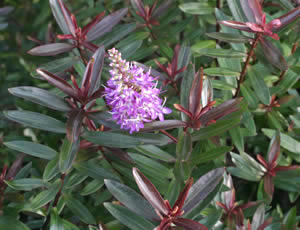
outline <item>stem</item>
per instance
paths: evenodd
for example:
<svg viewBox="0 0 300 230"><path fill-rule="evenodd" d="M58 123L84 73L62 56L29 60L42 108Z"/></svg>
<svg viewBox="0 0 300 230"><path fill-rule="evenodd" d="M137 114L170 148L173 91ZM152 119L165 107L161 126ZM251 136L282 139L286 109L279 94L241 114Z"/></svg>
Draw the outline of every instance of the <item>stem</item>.
<svg viewBox="0 0 300 230"><path fill-rule="evenodd" d="M178 143L178 142L177 138L176 138L170 134L166 131L164 130L160 130L160 132L169 137L174 143Z"/></svg>
<svg viewBox="0 0 300 230"><path fill-rule="evenodd" d="M61 186L58 193L56 195L54 200L53 205L52 207L56 207L58 203L59 199L61 195L62 190L64 183L64 181L66 174L62 174L61 177ZM47 230L48 225L50 221L50 217L49 212L46 219L46 220L43 225L42 230Z"/></svg>
<svg viewBox="0 0 300 230"><path fill-rule="evenodd" d="M255 38L252 44L249 52L245 63L244 65L238 81L238 86L235 94L234 97L235 98L237 97L240 91L240 87L241 85L244 81L248 65L252 56L253 56L255 47L257 46L260 36L260 34L256 34Z"/></svg>
<svg viewBox="0 0 300 230"><path fill-rule="evenodd" d="M294 44L292 48L291 54L294 54L296 52L298 44L298 42L294 43Z"/></svg>

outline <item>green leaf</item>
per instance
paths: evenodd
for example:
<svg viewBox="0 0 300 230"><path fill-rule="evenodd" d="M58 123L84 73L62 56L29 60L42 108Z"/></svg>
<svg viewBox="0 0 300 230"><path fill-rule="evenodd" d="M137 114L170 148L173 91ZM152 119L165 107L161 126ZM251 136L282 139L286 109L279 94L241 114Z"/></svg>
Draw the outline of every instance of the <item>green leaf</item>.
<svg viewBox="0 0 300 230"><path fill-rule="evenodd" d="M206 34L208 37L216 39L222 41L226 42L241 43L247 43L252 39L243 35L231 33L213 32L210 33L206 33Z"/></svg>
<svg viewBox="0 0 300 230"><path fill-rule="evenodd" d="M16 111L8 111L4 112L4 115L9 119L18 123L31 127L47 131L58 133L65 133L66 131L65 124L60 121L46 115L34 112L26 111L20 111L14 110Z"/></svg>
<svg viewBox="0 0 300 230"><path fill-rule="evenodd" d="M21 152L23 152L29 155L40 158L50 160L54 158L57 154L57 152L51 148L47 146L39 144L33 142L23 141L12 141L10 142L5 142L4 145L11 149Z"/></svg>
<svg viewBox="0 0 300 230"><path fill-rule="evenodd" d="M59 180L54 183L54 184L50 186L50 188L44 191L43 191L36 196L31 202L30 208L34 210L36 210L42 207L52 201L53 201L56 195L59 190L61 182Z"/></svg>
<svg viewBox="0 0 300 230"><path fill-rule="evenodd" d="M240 73L238 72L233 71L230 69L218 67L219 68L208 68L204 69L204 73L207 75L211 76L230 77L228 76L236 77L240 75Z"/></svg>
<svg viewBox="0 0 300 230"><path fill-rule="evenodd" d="M119 178L114 174L105 169L100 167L94 163L90 162L80 162L82 163L78 163L74 164L75 169L82 173L100 181L103 182L104 179L110 179L119 180Z"/></svg>
<svg viewBox="0 0 300 230"><path fill-rule="evenodd" d="M299 222L297 224L296 216L297 218L297 210L296 205L295 207L291 208L287 214L286 215L283 221L285 228L286 229L296 229Z"/></svg>
<svg viewBox="0 0 300 230"><path fill-rule="evenodd" d="M148 221L124 207L119 205L115 205L110 203L104 203L105 208L118 220L123 224L132 230L142 230L140 229L147 230L153 230L155 227L152 223Z"/></svg>
<svg viewBox="0 0 300 230"><path fill-rule="evenodd" d="M215 123L208 126L204 128L202 128L198 131L194 132L192 135L192 140L195 141L206 139L211 137L220 135L230 129L239 124L240 120L241 120L240 117L238 117L236 118L223 120L219 120Z"/></svg>
<svg viewBox="0 0 300 230"><path fill-rule="evenodd" d="M234 128L229 130L229 133L231 137L234 144L239 151L240 152L244 151L244 138L241 132L241 131L240 127L234 127Z"/></svg>
<svg viewBox="0 0 300 230"><path fill-rule="evenodd" d="M298 154L300 154L300 142L289 136L285 134L281 133L280 134L280 138L281 140L280 145L284 148L291 152ZM276 132L277 131L270 129L262 129L263 133L271 139Z"/></svg>
<svg viewBox="0 0 300 230"><path fill-rule="evenodd" d="M258 99L256 95L249 86L245 84L241 84L240 89L241 87L241 92L243 96L248 103L250 108L254 109L257 108L258 104Z"/></svg>
<svg viewBox="0 0 300 230"><path fill-rule="evenodd" d="M192 140L191 136L189 132L182 132L180 136L177 144L176 145L176 150L177 160L179 160L181 162L188 159L192 151Z"/></svg>
<svg viewBox="0 0 300 230"><path fill-rule="evenodd" d="M188 109L189 105L189 96L195 74L194 66L191 64L189 64L187 70L183 72L183 76L181 84L180 93L180 104L186 109ZM183 121L188 121L188 117L182 111L181 113L181 117Z"/></svg>
<svg viewBox="0 0 300 230"><path fill-rule="evenodd" d="M78 200L73 197L69 196L64 196L64 198L69 209L70 210L84 222L84 223L89 224L96 224L95 218L93 216L90 212L88 208Z"/></svg>
<svg viewBox="0 0 300 230"><path fill-rule="evenodd" d="M67 139L65 139L63 143L59 157L59 168L62 174L66 172L71 168L74 161L76 157L76 155L79 150L79 140L75 142L71 142Z"/></svg>
<svg viewBox="0 0 300 230"><path fill-rule="evenodd" d="M49 161L44 170L43 175L43 180L48 181L52 179L60 172L59 167L59 157L57 154L57 156L50 161Z"/></svg>
<svg viewBox="0 0 300 230"><path fill-rule="evenodd" d="M0 229L4 229L21 230L30 230L27 226L15 218L14 218L10 216L2 216L1 214L0 219Z"/></svg>
<svg viewBox="0 0 300 230"><path fill-rule="evenodd" d="M207 162L215 160L222 156L228 152L233 148L229 146L223 146L221 147L215 148L203 153L193 153L191 158L190 159L191 163L195 165L207 163Z"/></svg>
<svg viewBox="0 0 300 230"><path fill-rule="evenodd" d="M152 220L156 220L159 218L155 212L153 208L147 200L146 200L139 194L135 191L129 187L118 182L111 180L105 180L105 185L112 195L131 211L139 215L141 215L148 219Z"/></svg>
<svg viewBox="0 0 300 230"><path fill-rule="evenodd" d="M50 230L64 230L63 221L63 219L59 217L59 213L58 215L57 210L56 208L54 209L52 209L51 212Z"/></svg>
<svg viewBox="0 0 300 230"><path fill-rule="evenodd" d="M102 187L103 187L104 183L101 181L94 179L96 180L94 180L90 182L81 190L80 195L85 196L89 195L96 192Z"/></svg>
<svg viewBox="0 0 300 230"><path fill-rule="evenodd" d="M257 70L252 67L248 69L248 75L253 88L257 96L263 104L268 105L270 104L271 100L269 89L263 79L263 76L258 73Z"/></svg>
<svg viewBox="0 0 300 230"><path fill-rule="evenodd" d="M280 81L275 87L271 89L272 94L277 94L281 95L285 93L288 89L292 88L299 80L299 74L296 73L289 69L288 69L284 76L283 80Z"/></svg>
<svg viewBox="0 0 300 230"><path fill-rule="evenodd" d="M25 87L20 87L10 88L9 91L12 95L23 98L37 104L53 109L60 111L67 112L71 110L70 106L60 97L51 92L50 92L46 90L34 87L29 87L23 86Z"/></svg>
<svg viewBox="0 0 300 230"><path fill-rule="evenodd" d="M15 190L32 191L30 190L35 189L41 187L46 187L47 185L43 180L35 178L24 178L22 179L17 179L10 181L5 181L6 184L11 188Z"/></svg>
<svg viewBox="0 0 300 230"><path fill-rule="evenodd" d="M228 49L214 48L210 48L198 49L194 48L193 50L195 51L197 56L206 56L214 58L242 58L246 57L246 53L239 51Z"/></svg>
<svg viewBox="0 0 300 230"><path fill-rule="evenodd" d="M186 3L179 5L179 8L184 12L188 14L199 15L203 15L212 14L214 12L214 8L210 6L207 2L189 2L191 3Z"/></svg>
<svg viewBox="0 0 300 230"><path fill-rule="evenodd" d="M147 145L165 145L169 143L171 143L171 139L163 135L159 134L146 133L130 134L132 135L122 133L110 132L85 132L83 136L85 139L93 143L98 144L103 146L121 148L128 148L135 147L137 146L146 144Z"/></svg>
<svg viewBox="0 0 300 230"><path fill-rule="evenodd" d="M171 155L168 152L164 151L158 147L153 145L141 145L135 148L135 149L141 153L149 157L163 161L167 162L171 162L175 161L175 158Z"/></svg>

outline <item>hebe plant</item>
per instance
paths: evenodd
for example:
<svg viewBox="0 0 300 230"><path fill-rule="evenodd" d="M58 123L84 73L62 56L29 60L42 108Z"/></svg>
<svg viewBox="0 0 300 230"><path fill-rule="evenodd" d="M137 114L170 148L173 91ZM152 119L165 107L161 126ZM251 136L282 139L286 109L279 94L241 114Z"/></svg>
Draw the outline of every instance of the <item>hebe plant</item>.
<svg viewBox="0 0 300 230"><path fill-rule="evenodd" d="M91 1L87 3L74 1L50 0L49 5L58 26L50 26L45 37L28 36L37 45L27 53L34 56L51 56L48 62L42 64L31 74L39 79L40 87L20 86L8 89L11 94L58 112L37 108L40 112L17 109L3 112L6 118L29 128L31 138L4 139L4 145L12 151L20 153L13 162L6 160L0 176L0 229L21 229L108 230L131 229L135 230L206 229L270 230L281 229L288 230L299 229L299 195L300 187L299 98L298 85L300 61L298 48L300 23L296 21L300 12L299 1L227 0L187 2L174 0L160 1L143 0L120 1ZM0 8L0 16L8 14L12 8ZM54 137L55 144L50 144L49 139ZM46 130L47 138L41 135Z"/></svg>

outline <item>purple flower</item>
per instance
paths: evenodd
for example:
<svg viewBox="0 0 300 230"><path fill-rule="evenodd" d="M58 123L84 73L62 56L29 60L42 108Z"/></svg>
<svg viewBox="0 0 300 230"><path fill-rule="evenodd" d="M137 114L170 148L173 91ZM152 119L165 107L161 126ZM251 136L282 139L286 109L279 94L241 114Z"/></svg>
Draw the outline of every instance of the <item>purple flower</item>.
<svg viewBox="0 0 300 230"><path fill-rule="evenodd" d="M128 130L132 133L144 127L144 122L150 122L159 118L160 121L164 120L164 114L172 113L170 109L165 107L163 100L159 97L160 89L156 88L157 84L156 79L150 76L150 71L144 74L144 70L134 64L122 59L121 54L114 48L108 51L111 62L110 65L112 68L110 71L111 77L107 82L107 86L105 89L104 96L108 105L111 107L112 119L116 121L122 128Z"/></svg>

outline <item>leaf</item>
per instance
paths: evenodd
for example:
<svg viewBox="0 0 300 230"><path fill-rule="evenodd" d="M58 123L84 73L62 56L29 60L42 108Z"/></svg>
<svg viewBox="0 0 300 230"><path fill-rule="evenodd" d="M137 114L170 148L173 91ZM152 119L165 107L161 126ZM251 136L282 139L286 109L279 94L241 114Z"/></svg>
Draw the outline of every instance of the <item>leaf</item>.
<svg viewBox="0 0 300 230"><path fill-rule="evenodd" d="M152 223L148 221L124 207L117 205L109 203L104 203L105 208L118 220L123 224L133 230L142 230L140 229L147 230L153 230L155 227Z"/></svg>
<svg viewBox="0 0 300 230"><path fill-rule="evenodd" d="M179 70L180 69L184 67L187 67L189 64L191 56L191 48L188 46L184 44L180 47L178 58L178 62L177 66ZM184 72L180 72L182 73L177 74L175 78L175 81L179 79L179 78L184 76Z"/></svg>
<svg viewBox="0 0 300 230"><path fill-rule="evenodd" d="M239 43L247 43L252 40L252 39L243 35L230 33L216 32L209 32L211 33L206 33L207 36L211 38L226 42Z"/></svg>
<svg viewBox="0 0 300 230"><path fill-rule="evenodd" d="M293 70L288 69L284 76L284 77L276 86L271 89L272 94L281 95L283 94L291 88L298 82L300 77L299 76L296 72L292 71Z"/></svg>
<svg viewBox="0 0 300 230"><path fill-rule="evenodd" d="M95 218L93 216L90 212L88 208L78 200L73 197L69 196L64 196L64 198L69 209L85 223L88 224L96 224Z"/></svg>
<svg viewBox="0 0 300 230"><path fill-rule="evenodd" d="M215 148L203 153L197 153L197 155L196 155L192 153L192 157L190 158L190 162L195 165L207 163L207 162L215 160L222 156L231 150L233 148L230 146L224 146L216 148Z"/></svg>
<svg viewBox="0 0 300 230"><path fill-rule="evenodd" d="M300 6L299 6L296 8L294 8L292 4L288 1L284 0L280 0L280 2L282 2L286 3L285 6L287 5L290 11L287 13L283 15L278 18L280 20L281 24L278 28L274 29L274 32L280 31L288 25L295 21L296 21L300 14Z"/></svg>
<svg viewBox="0 0 300 230"><path fill-rule="evenodd" d="M64 53L70 51L75 48L75 46L71 44L65 43L50 43L52 44L41 45L32 49L28 51L28 54L36 56L53 56Z"/></svg>
<svg viewBox="0 0 300 230"><path fill-rule="evenodd" d="M191 64L189 64L187 70L183 72L183 78L181 83L180 94L180 104L186 109L188 109L189 103L189 96L195 74L194 66ZM187 115L182 112L181 111L181 116L183 121L187 121L188 119Z"/></svg>
<svg viewBox="0 0 300 230"><path fill-rule="evenodd" d="M71 110L70 106L60 97L51 92L50 92L46 90L34 87L30 87L24 86L22 87L18 87L10 88L8 89L11 94L15 96L23 98L37 104L53 109L60 111L67 112Z"/></svg>
<svg viewBox="0 0 300 230"><path fill-rule="evenodd" d="M265 209L264 204L261 204L257 209L255 213L254 214L253 219L252 217L251 229L258 229L260 225L262 225L264 223L265 215Z"/></svg>
<svg viewBox="0 0 300 230"><path fill-rule="evenodd" d="M137 168L133 168L133 170L132 170L134 178L141 192L144 196L154 208L162 214L166 215L168 214L168 210L166 205L163 199L160 194L155 187L151 182L151 181L146 178Z"/></svg>
<svg viewBox="0 0 300 230"><path fill-rule="evenodd" d="M57 214L57 209L52 209L51 212L50 225L50 229L48 230L65 230L63 225L63 221L61 217L60 219L58 212Z"/></svg>
<svg viewBox="0 0 300 230"><path fill-rule="evenodd" d="M105 183L105 184L107 188L114 197L130 210L138 215L142 215L144 217L150 220L159 220L159 218L155 212L152 206L140 195L129 187L118 182L111 180L107 180L106 178Z"/></svg>
<svg viewBox="0 0 300 230"><path fill-rule="evenodd" d="M278 131L272 138L269 146L268 153L268 158L267 162L271 165L275 164L280 153L280 134Z"/></svg>
<svg viewBox="0 0 300 230"><path fill-rule="evenodd" d="M194 49L194 50L198 56L208 56L214 58L220 58L218 57L225 58L242 58L246 57L246 53L239 51L229 49L213 48L205 48L200 50Z"/></svg>
<svg viewBox="0 0 300 230"><path fill-rule="evenodd" d="M30 230L27 226L20 221L15 218L11 217L12 216L7 216L1 215L0 218L0 229L5 229L22 230Z"/></svg>
<svg viewBox="0 0 300 230"><path fill-rule="evenodd" d="M179 138L178 142L176 145L176 149L177 161L178 159L181 163L184 160L188 160L189 157L192 151L192 141L191 134L188 132L182 132L182 133Z"/></svg>
<svg viewBox="0 0 300 230"><path fill-rule="evenodd" d="M219 183L223 177L224 172L224 168L217 168L207 173L199 178L193 185L189 191L187 198L183 207L185 214L187 214L200 205L203 201L215 188Z"/></svg>
<svg viewBox="0 0 300 230"><path fill-rule="evenodd" d="M92 28L90 30L87 34L87 41L92 41L98 38L111 31L114 26L119 23L122 18L127 14L128 10L128 8L124 8L117 11L116 11L109 15L105 17L97 24Z"/></svg>
<svg viewBox="0 0 300 230"><path fill-rule="evenodd" d="M10 13L14 10L14 7L9 6L5 6L5 7L0 8L0 16L4 16Z"/></svg>
<svg viewBox="0 0 300 230"><path fill-rule="evenodd" d="M263 76L262 76L258 73L256 69L252 68L249 68L248 71L248 76L249 78L255 93L256 93L257 97L260 99L263 104L268 105L270 104L271 100L270 92L269 89L263 79Z"/></svg>
<svg viewBox="0 0 300 230"><path fill-rule="evenodd" d="M82 196L86 196L92 194L96 192L101 188L103 187L104 183L101 181L94 179L96 180L94 180L90 182L81 190L80 195Z"/></svg>
<svg viewBox="0 0 300 230"><path fill-rule="evenodd" d="M281 70L282 71L284 71L288 69L288 65L286 61L277 47L274 46L270 41L263 38L262 37L259 41L260 46L264 54L264 57L267 58L270 63L275 67Z"/></svg>
<svg viewBox="0 0 300 230"><path fill-rule="evenodd" d="M244 22L248 21L247 20L243 12L243 10L241 6L241 4L239 0L227 0L227 3L233 16L236 21Z"/></svg>
<svg viewBox="0 0 300 230"><path fill-rule="evenodd" d="M166 10L167 11L170 8L173 2L173 0L167 0L163 2L156 8L155 8L152 14L152 18L158 18L164 14Z"/></svg>
<svg viewBox="0 0 300 230"><path fill-rule="evenodd" d="M50 160L54 158L57 154L57 152L51 148L47 146L39 144L33 142L23 141L12 141L10 142L4 142L4 145L11 149L21 152L23 152L27 154L32 156L37 157L44 159Z"/></svg>
<svg viewBox="0 0 300 230"><path fill-rule="evenodd" d="M60 182L59 180L54 183L54 184L50 186L48 190L43 191L40 193L31 201L31 206L30 204L31 209L36 210L42 207L52 201L53 201L56 195L59 190L60 186Z"/></svg>
<svg viewBox="0 0 300 230"><path fill-rule="evenodd" d="M242 133L241 134L241 130L240 127L234 127L234 128L229 130L230 135L234 144L239 151L239 152L244 151L244 137Z"/></svg>
<svg viewBox="0 0 300 230"><path fill-rule="evenodd" d="M59 162L58 164L59 158L58 154L57 156L50 161L49 161L44 170L43 175L43 180L48 181L52 179L60 172L59 167Z"/></svg>
<svg viewBox="0 0 300 230"><path fill-rule="evenodd" d="M203 225L198 222L197 222L193 220L182 218L176 218L173 222L178 226L182 227L186 230L208 230L208 228L207 228Z"/></svg>
<svg viewBox="0 0 300 230"><path fill-rule="evenodd" d="M219 67L215 68L208 68L204 69L204 73L207 75L212 76L229 77L229 76L236 77L240 75L240 73L238 72L233 71L230 69Z"/></svg>
<svg viewBox="0 0 300 230"><path fill-rule="evenodd" d="M284 227L287 229L296 229L298 224L300 223L298 222L297 221L297 210L296 206L292 208L291 208L287 214L285 216L284 221L283 219Z"/></svg>
<svg viewBox="0 0 300 230"><path fill-rule="evenodd" d="M74 142L70 141L67 139L65 139L63 143L59 157L59 168L61 172L61 173L65 173L71 168L74 161L75 161L76 155L79 150L79 140Z"/></svg>
<svg viewBox="0 0 300 230"><path fill-rule="evenodd" d="M208 126L209 127L200 128L200 130L199 131L195 131L192 135L192 139L193 141L197 141L220 135L230 129L239 124L239 123L241 119L238 117L236 118L223 120L219 120L215 123Z"/></svg>
<svg viewBox="0 0 300 230"><path fill-rule="evenodd" d="M81 88L83 91L87 96L91 96L94 92L98 90L100 85L101 77L104 61L105 51L103 46L100 46L93 55L86 68L85 74L84 74L81 86Z"/></svg>
<svg viewBox="0 0 300 230"><path fill-rule="evenodd" d="M73 111L69 113L69 117L67 123L67 138L72 142L78 142L79 140L82 127L82 123L85 115L85 111L84 109L80 109L78 110L73 110Z"/></svg>
<svg viewBox="0 0 300 230"><path fill-rule="evenodd" d="M11 110L13 111L8 111L4 112L4 115L9 119L23 125L43 130L58 133L65 133L66 131L65 124L53 118L46 115L34 112L27 111L23 111Z"/></svg>
<svg viewBox="0 0 300 230"><path fill-rule="evenodd" d="M289 136L285 134L281 133L280 132L280 137L281 141L280 144L283 148L287 149L287 150L297 154L300 154L300 142ZM276 131L271 129L267 129L263 128L262 130L264 134L270 138L275 135Z"/></svg>
<svg viewBox="0 0 300 230"><path fill-rule="evenodd" d="M82 163L78 163L74 164L74 168L84 175L87 175L95 179L103 182L104 179L108 179L119 180L119 178L114 174L109 171L108 170L98 166L97 164L90 162L80 162Z"/></svg>
<svg viewBox="0 0 300 230"><path fill-rule="evenodd" d="M165 120L163 121L156 121L144 124L144 128L142 128L141 127L140 132L149 132L162 130L166 130L176 128L183 127L186 125L185 122L178 120Z"/></svg>
<svg viewBox="0 0 300 230"><path fill-rule="evenodd" d="M5 181L6 184L11 188L15 190L32 191L30 190L35 189L41 187L46 187L47 185L43 180L35 178L24 178L22 179L17 179L10 181Z"/></svg>
<svg viewBox="0 0 300 230"><path fill-rule="evenodd" d="M184 12L188 14L199 15L203 15L212 14L214 12L214 8L209 5L208 3L204 2L189 2L191 3L186 3L179 5L179 8Z"/></svg>
<svg viewBox="0 0 300 230"><path fill-rule="evenodd" d="M130 135L121 133L111 132L86 132L83 134L83 138L93 143L98 144L103 146L121 148L128 148L146 144L161 145L165 145L171 142L171 140L167 137L163 135L159 134L143 133L134 134Z"/></svg>
<svg viewBox="0 0 300 230"><path fill-rule="evenodd" d="M158 147L153 145L141 145L137 147L135 147L136 150L145 155L152 158L157 159L162 161L171 162L175 161L175 158L167 152L164 151Z"/></svg>
<svg viewBox="0 0 300 230"><path fill-rule="evenodd" d="M248 103L250 108L254 109L257 108L258 104L258 100L257 96L247 84L242 84L240 85L241 91L241 92L243 96Z"/></svg>

